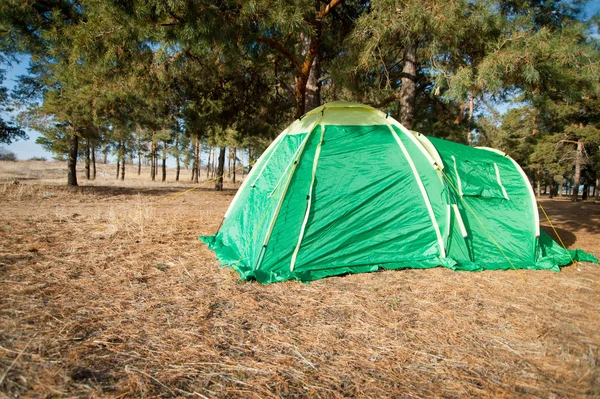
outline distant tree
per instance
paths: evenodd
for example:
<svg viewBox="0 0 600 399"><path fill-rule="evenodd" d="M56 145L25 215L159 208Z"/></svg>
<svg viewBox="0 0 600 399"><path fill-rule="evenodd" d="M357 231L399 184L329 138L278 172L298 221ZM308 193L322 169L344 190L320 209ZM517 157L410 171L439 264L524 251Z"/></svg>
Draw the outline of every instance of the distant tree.
<svg viewBox="0 0 600 399"><path fill-rule="evenodd" d="M17 157L15 153L4 148L5 147L0 147L0 161L17 161Z"/></svg>

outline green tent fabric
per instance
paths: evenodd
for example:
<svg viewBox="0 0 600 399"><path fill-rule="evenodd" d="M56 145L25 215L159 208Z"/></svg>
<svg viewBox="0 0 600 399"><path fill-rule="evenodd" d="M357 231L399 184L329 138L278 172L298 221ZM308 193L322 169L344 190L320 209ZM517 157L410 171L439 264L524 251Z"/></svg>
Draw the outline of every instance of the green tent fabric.
<svg viewBox="0 0 600 399"><path fill-rule="evenodd" d="M596 258L579 250L568 253L540 229L536 201L528 179L517 163L504 153L489 148L474 148L410 132L394 119L371 107L356 103L334 102L315 109L290 125L259 158L232 201L220 229L215 235L200 237L216 254L221 263L235 269L243 279L255 279L263 284L293 279L308 281L339 274L369 272L383 269L446 267L456 270L510 269L515 268L559 270L559 266L569 264L571 259L597 262Z"/></svg>

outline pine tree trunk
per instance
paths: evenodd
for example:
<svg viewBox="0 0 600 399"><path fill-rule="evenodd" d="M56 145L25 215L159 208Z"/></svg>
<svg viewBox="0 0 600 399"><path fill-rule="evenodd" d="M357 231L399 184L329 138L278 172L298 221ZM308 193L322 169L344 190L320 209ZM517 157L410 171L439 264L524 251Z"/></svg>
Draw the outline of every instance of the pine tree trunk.
<svg viewBox="0 0 600 399"><path fill-rule="evenodd" d="M166 180L166 168L167 148L167 143L163 141L162 165L162 180L160 181L165 182Z"/></svg>
<svg viewBox="0 0 600 399"><path fill-rule="evenodd" d="M199 179L199 174L200 170L199 166L200 160L200 153L199 142L200 142L199 138L195 138L194 141L194 155L192 171L192 180L194 183L198 183Z"/></svg>
<svg viewBox="0 0 600 399"><path fill-rule="evenodd" d="M305 97L305 112L309 112L311 110L320 106L320 102L321 86L319 81L320 75L320 57L318 53L317 53L314 59L313 65L310 71L307 83Z"/></svg>
<svg viewBox="0 0 600 399"><path fill-rule="evenodd" d="M573 192L571 200L576 202L578 198L579 185L581 178L581 169L583 150L583 144L584 146L583 140L579 139L577 143L577 150L575 166L575 172L573 180Z"/></svg>
<svg viewBox="0 0 600 399"><path fill-rule="evenodd" d="M598 177L597 179L596 177L595 192L595 196L596 200L600 200L600 177Z"/></svg>
<svg viewBox="0 0 600 399"><path fill-rule="evenodd" d="M125 142L124 139L121 143L121 152L122 156L121 163L121 180L124 181L125 174L125 170L126 152Z"/></svg>
<svg viewBox="0 0 600 399"><path fill-rule="evenodd" d="M198 161L196 175L196 181L194 182L198 182L201 170L201 160L202 144L199 138L196 144L197 148L196 150L198 154Z"/></svg>
<svg viewBox="0 0 600 399"><path fill-rule="evenodd" d="M250 146L248 149L248 173L252 170L253 166L252 161L252 149Z"/></svg>
<svg viewBox="0 0 600 399"><path fill-rule="evenodd" d="M233 170L232 181L235 185L236 181L236 167L237 153L237 149L235 146L233 149Z"/></svg>
<svg viewBox="0 0 600 399"><path fill-rule="evenodd" d="M311 36L301 32L301 39L302 53L305 54L304 61L301 67L301 72L295 77L296 89L295 93L297 105L296 117L299 117L319 105L320 100L318 90L318 75L319 71L312 70L318 67L318 62L322 32L322 21L316 20L311 23L315 31ZM319 2L315 2L318 13L320 8ZM311 85L309 88L309 80Z"/></svg>
<svg viewBox="0 0 600 399"><path fill-rule="evenodd" d="M78 151L79 138L75 132L72 132L69 141L68 164L68 179L67 186L78 186L77 179L76 170Z"/></svg>
<svg viewBox="0 0 600 399"><path fill-rule="evenodd" d="M121 153L121 143L119 140L117 147L117 152L116 150L117 158L116 173L116 177L117 181L119 179L120 171Z"/></svg>
<svg viewBox="0 0 600 399"><path fill-rule="evenodd" d="M154 174L157 178L158 174L158 163L159 165L158 158L158 143L155 143L154 150Z"/></svg>
<svg viewBox="0 0 600 399"><path fill-rule="evenodd" d="M156 145L157 144L152 141L151 143L150 156L150 160L151 180L155 182L156 176L156 167L155 169L156 161L156 148L155 150Z"/></svg>
<svg viewBox="0 0 600 399"><path fill-rule="evenodd" d="M470 123L471 122L473 117L474 105L473 95L470 95L469 100L469 115L468 119ZM469 130L467 134L467 140L468 146L473 146L473 132L471 128L469 128Z"/></svg>
<svg viewBox="0 0 600 399"><path fill-rule="evenodd" d="M92 158L92 179L95 180L96 178L97 173L96 166L96 153L95 149L96 149L95 145L92 144L92 150L91 154Z"/></svg>
<svg viewBox="0 0 600 399"><path fill-rule="evenodd" d="M218 168L216 172L219 177L215 184L215 188L218 192L223 190L223 179L225 164L225 155L226 147L220 147L219 155L218 160Z"/></svg>
<svg viewBox="0 0 600 399"><path fill-rule="evenodd" d="M217 170L216 165L217 165L216 161L217 162L216 156L217 146L213 147L212 159L211 172L211 178L215 179L215 174Z"/></svg>
<svg viewBox="0 0 600 399"><path fill-rule="evenodd" d="M179 131L175 131L175 160L176 164L175 177L175 181L179 181L179 172L181 172L181 162L179 159Z"/></svg>
<svg viewBox="0 0 600 399"><path fill-rule="evenodd" d="M401 110L400 119L400 123L408 129L414 129L414 120L415 112L417 80L416 69L416 51L417 47L416 43L408 43L404 45L403 65L401 78L400 101Z"/></svg>
<svg viewBox="0 0 600 399"><path fill-rule="evenodd" d="M90 164L91 160L90 147L89 139L86 139L85 158L85 172L86 180L90 180Z"/></svg>
<svg viewBox="0 0 600 399"><path fill-rule="evenodd" d="M232 147L228 147L227 150L228 150L227 165L227 178L230 178L232 170Z"/></svg>
<svg viewBox="0 0 600 399"><path fill-rule="evenodd" d="M138 176L141 176L142 158L141 138L139 135L138 135L137 145L138 157L138 173L137 171Z"/></svg>
<svg viewBox="0 0 600 399"><path fill-rule="evenodd" d="M103 164L107 165L108 155L108 145L106 144L103 149Z"/></svg>

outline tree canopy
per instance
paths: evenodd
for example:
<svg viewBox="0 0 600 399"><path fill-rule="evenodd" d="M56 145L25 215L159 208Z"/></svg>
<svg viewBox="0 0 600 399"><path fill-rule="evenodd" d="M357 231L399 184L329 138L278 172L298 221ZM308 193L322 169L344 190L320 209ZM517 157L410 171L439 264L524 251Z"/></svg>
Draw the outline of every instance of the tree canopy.
<svg viewBox="0 0 600 399"><path fill-rule="evenodd" d="M256 157L286 124L323 102L335 100L363 101L390 113L411 130L474 145L492 145L506 152L523 165L539 186L544 179L551 187L569 180L572 188L584 184L597 186L598 168L600 69L597 17L583 18L584 1L495 0L423 1L394 0L297 0L285 2L224 0L216 3L204 0L119 2L92 0L6 0L0 6L0 61L7 63L19 54L30 54L29 74L21 78L12 98L23 108L19 123L42 132L41 144L62 159L68 159L74 177L68 183L77 184L74 168L78 158L113 153L121 166L120 178L124 178L126 153L151 160L154 180L159 158L174 157L178 163L199 157L202 145L219 148L220 172L226 147L246 148ZM22 128L0 120L0 143L24 137ZM8 90L0 88L0 107L8 107ZM497 112L510 104L509 112Z"/></svg>

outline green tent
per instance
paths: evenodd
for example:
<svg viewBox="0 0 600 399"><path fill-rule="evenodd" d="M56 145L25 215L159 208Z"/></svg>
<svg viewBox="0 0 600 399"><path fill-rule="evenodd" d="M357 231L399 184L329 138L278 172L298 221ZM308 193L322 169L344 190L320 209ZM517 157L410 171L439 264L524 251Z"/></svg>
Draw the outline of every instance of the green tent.
<svg viewBox="0 0 600 399"><path fill-rule="evenodd" d="M243 279L255 279L263 283L295 279L307 281L338 274L369 272L383 269L446 267L457 270L508 269L517 268L557 270L573 260L597 260L581 251L566 251L539 229L539 217L534 193L526 176L517 163L504 153L488 148L474 148L409 131L391 117L371 107L355 103L333 102L312 110L283 131L258 160L233 199L217 235L200 237L216 254L221 263L235 269Z"/></svg>

